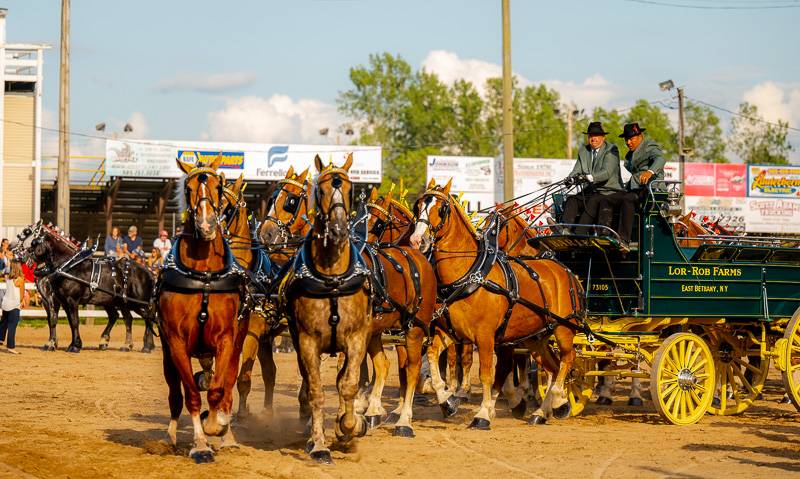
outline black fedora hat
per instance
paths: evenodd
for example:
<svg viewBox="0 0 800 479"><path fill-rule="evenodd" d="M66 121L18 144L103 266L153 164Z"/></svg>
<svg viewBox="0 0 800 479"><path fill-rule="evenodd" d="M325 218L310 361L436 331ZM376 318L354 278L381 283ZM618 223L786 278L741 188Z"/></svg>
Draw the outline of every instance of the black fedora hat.
<svg viewBox="0 0 800 479"><path fill-rule="evenodd" d="M628 139L632 137L637 136L646 131L646 129L639 127L638 122L629 123L624 125L623 132L619 137L620 138Z"/></svg>
<svg viewBox="0 0 800 479"><path fill-rule="evenodd" d="M587 131L583 134L590 135L607 135L608 133L603 128L601 122L591 122L588 126Z"/></svg>

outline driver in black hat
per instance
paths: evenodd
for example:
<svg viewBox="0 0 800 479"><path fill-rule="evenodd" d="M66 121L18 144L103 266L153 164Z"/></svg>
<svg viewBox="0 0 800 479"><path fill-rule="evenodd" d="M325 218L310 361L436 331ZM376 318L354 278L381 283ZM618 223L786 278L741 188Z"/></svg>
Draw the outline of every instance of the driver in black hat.
<svg viewBox="0 0 800 479"><path fill-rule="evenodd" d="M622 134L618 136L624 139L629 150L625 156L625 168L631 173L631 177L625 186L626 191L605 197L599 208L601 216L610 215L616 205L620 207L620 216L618 232L623 242L623 247L627 248L630 241L635 213L637 205L642 201L647 190L648 183L664 177L664 167L666 162L659 144L653 140L644 136L645 129L640 127L637 122L625 124Z"/></svg>
<svg viewBox="0 0 800 479"><path fill-rule="evenodd" d="M608 133L604 131L601 122L591 122L585 133L588 138L588 143L579 149L577 161L566 182L567 185L578 184L584 185L580 193L569 196L565 203L562 224L575 224L580 214L579 224L593 224L597 218L599 204L601 199L606 196L623 190L620 172L620 158L617 146L605 141L605 137ZM569 226L562 228L562 235L571 233ZM604 226L610 226L611 218Z"/></svg>

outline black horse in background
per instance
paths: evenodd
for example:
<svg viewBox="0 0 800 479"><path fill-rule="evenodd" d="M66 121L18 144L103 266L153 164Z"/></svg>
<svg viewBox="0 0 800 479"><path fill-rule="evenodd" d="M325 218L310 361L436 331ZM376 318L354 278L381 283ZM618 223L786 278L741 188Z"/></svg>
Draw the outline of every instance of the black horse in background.
<svg viewBox="0 0 800 479"><path fill-rule="evenodd" d="M78 352L83 348L79 332L78 306L89 304L103 307L108 315L108 322L101 336L100 349L107 349L110 332L118 318L117 310L121 312L126 324L126 339L122 351L133 350L132 331L133 318L130 311L138 313L146 322L142 352L149 352L154 349L153 330L153 309L149 306L155 279L145 267L127 259L118 260L111 258L92 258L92 251L80 248L53 229L40 222L24 230L11 248L26 260L33 260L39 264L36 270L36 284L46 309L50 328L50 338L44 349L55 350L57 345L55 328L60 307L65 310L72 333L72 340L66 351Z"/></svg>

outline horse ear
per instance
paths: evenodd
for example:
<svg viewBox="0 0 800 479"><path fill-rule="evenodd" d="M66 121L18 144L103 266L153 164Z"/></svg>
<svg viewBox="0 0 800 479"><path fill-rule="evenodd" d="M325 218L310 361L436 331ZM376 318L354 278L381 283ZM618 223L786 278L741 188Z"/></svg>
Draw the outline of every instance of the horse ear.
<svg viewBox="0 0 800 479"><path fill-rule="evenodd" d="M176 161L180 170L187 174L193 169L194 169L194 165L186 162L184 162L178 159L176 159Z"/></svg>
<svg viewBox="0 0 800 479"><path fill-rule="evenodd" d="M450 194L450 190L452 185L452 181L453 181L452 177L451 177L445 186L443 192L448 195Z"/></svg>
<svg viewBox="0 0 800 479"><path fill-rule="evenodd" d="M243 174L242 172L235 182L233 186L233 190L237 196L241 194L244 178Z"/></svg>
<svg viewBox="0 0 800 479"><path fill-rule="evenodd" d="M212 169L213 170L217 170L222 163L223 159L223 156L221 151L218 156L214 159L208 167Z"/></svg>
<svg viewBox="0 0 800 479"><path fill-rule="evenodd" d="M393 191L389 191L385 198L385 202L383 202L387 205L391 204L391 202L393 198Z"/></svg>
<svg viewBox="0 0 800 479"><path fill-rule="evenodd" d="M308 174L309 170L307 167L305 170L298 175L297 180L298 182L303 183L306 181Z"/></svg>
<svg viewBox="0 0 800 479"><path fill-rule="evenodd" d="M317 154L314 159L314 163L317 171L319 173L323 171L324 166L320 156Z"/></svg>
<svg viewBox="0 0 800 479"><path fill-rule="evenodd" d="M345 163L342 167L345 171L349 171L350 167L352 166L353 160L353 154L351 151L347 156Z"/></svg>
<svg viewBox="0 0 800 479"><path fill-rule="evenodd" d="M291 179L294 175L294 170L293 166L290 166L286 174L285 179Z"/></svg>
<svg viewBox="0 0 800 479"><path fill-rule="evenodd" d="M224 173L225 172L220 172L220 185L223 186L226 184L226 179Z"/></svg>
<svg viewBox="0 0 800 479"><path fill-rule="evenodd" d="M429 182L427 186L427 190L428 188L429 190L435 187L436 185L435 180L432 178Z"/></svg>
<svg viewBox="0 0 800 479"><path fill-rule="evenodd" d="M370 203L374 203L377 200L378 196L378 190L374 187L372 187L370 191L369 200Z"/></svg>

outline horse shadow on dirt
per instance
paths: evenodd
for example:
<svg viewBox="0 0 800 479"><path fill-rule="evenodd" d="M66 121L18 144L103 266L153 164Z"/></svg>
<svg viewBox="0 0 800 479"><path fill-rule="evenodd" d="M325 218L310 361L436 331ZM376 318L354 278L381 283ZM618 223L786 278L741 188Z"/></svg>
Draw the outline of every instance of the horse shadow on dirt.
<svg viewBox="0 0 800 479"><path fill-rule="evenodd" d="M742 464L795 472L800 466L797 450L799 444L798 435L800 431L800 426L787 424L742 424L738 422L718 422L710 424L711 427L734 428L743 432L771 442L776 445L758 446L745 446L729 444L709 444L695 443L683 445L684 450L696 452L723 452L745 454L749 455L756 454L787 461L770 462L766 461L761 461L756 458L737 456L731 453L730 458ZM760 415L765 420L767 415ZM779 416L789 416L783 413Z"/></svg>

